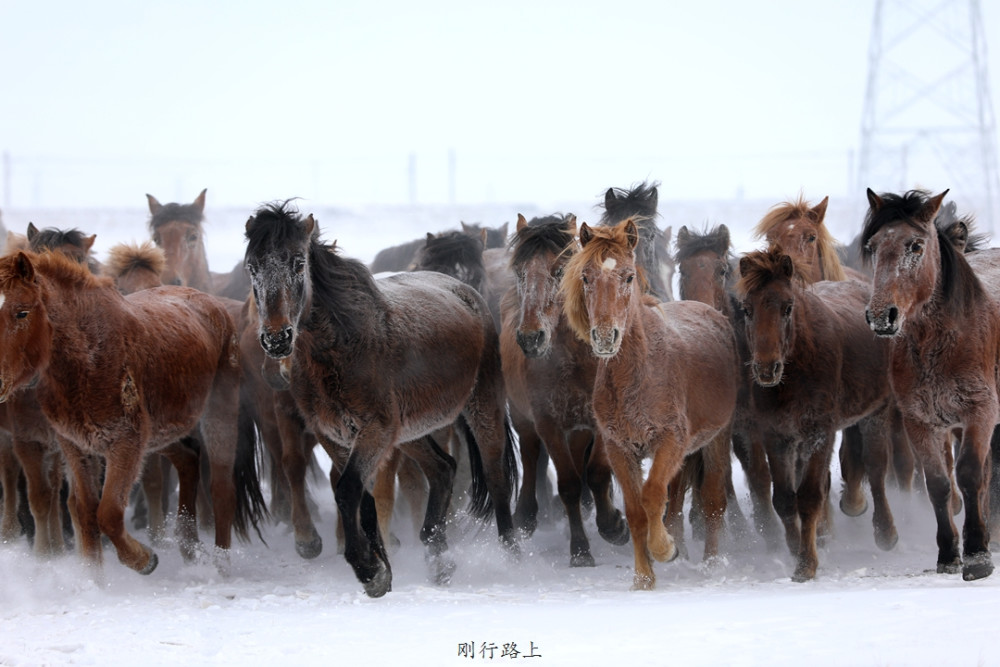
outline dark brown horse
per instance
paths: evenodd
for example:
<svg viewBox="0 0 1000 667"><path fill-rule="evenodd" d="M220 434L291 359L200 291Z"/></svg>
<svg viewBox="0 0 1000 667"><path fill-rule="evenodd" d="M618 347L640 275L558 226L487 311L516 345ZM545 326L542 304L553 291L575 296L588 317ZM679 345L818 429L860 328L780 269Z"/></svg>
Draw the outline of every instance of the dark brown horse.
<svg viewBox="0 0 1000 667"><path fill-rule="evenodd" d="M622 487L635 558L634 589L651 589L656 581L650 560L670 561L679 553L663 522L669 485L681 468L685 456L705 446L730 426L737 397L738 363L731 325L718 310L694 300L660 303L642 292L643 279L635 256L641 231L630 219L614 227L580 227L581 249L566 265L561 285L565 300L564 313L577 336L588 343L598 360L593 393L593 413L603 436L616 477ZM724 488L715 499L703 494L710 531L719 530L726 503ZM647 479L643 481L642 459L653 458Z"/></svg>
<svg viewBox="0 0 1000 667"><path fill-rule="evenodd" d="M830 481L830 465L837 431L857 423L862 436L873 443L887 438L893 405L888 379L888 346L871 335L861 313L871 290L860 281L823 281L810 287L790 256L776 248L744 254L739 263L741 277L735 289L741 298L753 385L746 404L739 406L740 418L748 424L750 438L765 445L772 480L774 508L785 525L786 543L797 560L794 581L812 580L818 567L817 531L827 512ZM874 482L884 478L884 474L872 478L872 492L876 498L874 522L878 547L892 549L898 538L887 504L877 497L885 491Z"/></svg>
<svg viewBox="0 0 1000 667"><path fill-rule="evenodd" d="M203 219L207 189L203 190L191 204L168 203L163 205L152 195L146 195L151 216L148 224L152 239L157 246L163 249L166 256L166 266L162 276L164 284L192 287L211 294L244 301L249 293L249 279L241 262L228 273L217 273L210 271L204 241Z"/></svg>
<svg viewBox="0 0 1000 667"><path fill-rule="evenodd" d="M647 290L660 301L669 301L673 299L672 286L675 264L670 248L671 227L661 231L656 224L658 204L658 183L642 182L628 189L611 187L606 191L603 205L605 209L599 224L613 227L631 218L640 230L640 240L636 250L637 260L642 267L647 281Z"/></svg>
<svg viewBox="0 0 1000 667"><path fill-rule="evenodd" d="M501 539L511 550L518 550L509 505L513 483L512 442L504 416L505 402L497 333L484 299L474 289L447 275L429 272L402 273L376 282L363 263L343 258L319 240L319 229L312 216L303 217L286 202L259 208L246 224L246 261L259 314L259 341L270 358L290 360L290 392L311 431L350 452L336 486L335 497L345 531L345 556L369 595L377 598L391 589L391 571L379 530L373 498L365 487L388 453L464 416L474 434L486 479L474 486L477 513L482 517L491 501ZM428 550L433 576L438 582L450 575L444 519L450 496L453 471L445 456L438 456L436 470L423 470L433 482L421 538Z"/></svg>
<svg viewBox="0 0 1000 667"><path fill-rule="evenodd" d="M53 227L45 228L41 230L37 229L33 223L29 223L26 236L28 243L27 248L36 253L48 250L61 252L78 262L87 266L92 273L100 274L103 268L91 252L96 239L96 234L88 235L77 229L61 229Z"/></svg>
<svg viewBox="0 0 1000 667"><path fill-rule="evenodd" d="M960 568L966 581L986 577L994 570L989 545L990 438L1000 418L998 387L1000 371L1000 251L994 249L964 256L933 224L946 192L933 197L922 191L879 195L868 189L869 209L862 232L862 244L874 265L874 290L865 312L873 332L891 341L892 357L891 378L907 434L921 462L937 520L938 572L957 572ZM965 517L961 555L950 504L952 490L942 443L947 443L954 428L961 428L961 441L956 461L956 480L964 499Z"/></svg>
<svg viewBox="0 0 1000 667"><path fill-rule="evenodd" d="M376 255L371 264L370 269L372 273L407 271L412 269L414 261L418 253L426 244L426 238L419 238L408 242L380 250ZM483 239L485 249L501 248L505 245L508 233L508 222L496 227L485 227L479 224L471 224L462 222L460 232L469 236ZM452 232L446 231L441 234L448 234Z"/></svg>
<svg viewBox="0 0 1000 667"><path fill-rule="evenodd" d="M518 428L523 449L525 435L541 439L556 469L559 496L565 508L570 528L570 565L575 567L595 565L581 515L581 496L585 480L593 493L598 531L604 539L615 544L624 544L628 539L628 526L612 502L612 473L603 442L595 423L591 405L597 362L588 345L578 339L563 315L559 283L564 267L575 250L576 217L556 215L526 221L521 215L511 245L511 267L518 283L502 299L501 354L508 397L513 407L512 412L528 422Z"/></svg>
<svg viewBox="0 0 1000 667"><path fill-rule="evenodd" d="M124 512L129 490L136 481L146 452L171 444L201 427L211 461L218 563L225 568L233 526L244 539L251 523L255 526L261 511L253 461L253 441L238 424L239 356L232 318L214 298L186 288L158 288L123 297L108 278L99 278L60 253L20 253L0 259L0 401L7 401L22 387L34 384L42 411L59 436L61 447L72 471L77 547L90 562L101 562L101 532L111 540L122 563L144 574L157 567L156 553L130 536L124 526ZM100 491L91 454L104 458L104 485ZM197 541L196 529L190 525L186 541Z"/></svg>

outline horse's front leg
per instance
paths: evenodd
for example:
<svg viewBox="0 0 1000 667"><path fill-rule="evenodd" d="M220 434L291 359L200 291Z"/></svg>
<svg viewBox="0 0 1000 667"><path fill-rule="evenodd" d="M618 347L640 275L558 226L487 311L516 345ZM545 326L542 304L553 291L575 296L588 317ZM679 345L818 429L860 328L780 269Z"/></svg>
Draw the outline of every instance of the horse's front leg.
<svg viewBox="0 0 1000 667"><path fill-rule="evenodd" d="M937 562L937 573L957 573L961 566L961 560L958 543L958 532L952 518L952 477L951 472L945 461L945 450L940 444L950 439L949 433L942 429L933 429L921 422L904 415L904 427L915 453L923 468L927 488L937 522L936 539L939 551Z"/></svg>
<svg viewBox="0 0 1000 667"><path fill-rule="evenodd" d="M418 465L427 479L429 490L423 524L420 530L420 539L427 549L426 554L432 580L439 585L449 584L456 566L454 561L447 556L446 520L452 494L456 465L454 459L440 448L431 437L426 436L420 440L400 444L400 449L407 457Z"/></svg>
<svg viewBox="0 0 1000 667"><path fill-rule="evenodd" d="M345 558L354 570L357 577L370 597L381 597L391 589L391 571L379 530L374 500L365 487L368 479L372 476L385 448L392 444L392 438L369 430L359 435L352 448L351 453L336 485L335 496L339 514L343 523L345 542Z"/></svg>
<svg viewBox="0 0 1000 667"><path fill-rule="evenodd" d="M789 550L793 555L799 552L801 541L801 528L797 503L794 469L792 458L797 448L797 443L791 442L776 443L774 448L768 450L767 458L773 487L772 496L772 504L775 511L784 525L786 544Z"/></svg>
<svg viewBox="0 0 1000 667"><path fill-rule="evenodd" d="M835 435L831 432L823 443L819 444L808 460L796 494L797 507L801 528L798 551L798 562L792 580L798 582L803 582L814 578L818 567L817 538L818 527L825 511L828 497L830 466Z"/></svg>
<svg viewBox="0 0 1000 667"><path fill-rule="evenodd" d="M647 479L642 490L642 505L647 517L647 545L653 558L662 562L669 562L678 556L678 550L663 521L667 500L668 486L680 470L687 450L687 444L671 433L654 445L655 451ZM682 512L678 529L683 531L683 515Z"/></svg>
<svg viewBox="0 0 1000 667"><path fill-rule="evenodd" d="M655 575L652 568L651 555L647 546L648 520L642 501L642 474L641 463L634 449L627 444L615 442L606 438L607 453L613 470L622 488L626 517L632 538L635 567L632 590L652 590L655 586ZM663 522L658 516L656 522Z"/></svg>
<svg viewBox="0 0 1000 667"><path fill-rule="evenodd" d="M981 418L967 421L962 437L962 446L956 462L956 479L964 498L965 518L963 529L963 579L970 581L989 576L994 570L989 546L990 538L989 528L991 459L990 442L995 420L995 413Z"/></svg>

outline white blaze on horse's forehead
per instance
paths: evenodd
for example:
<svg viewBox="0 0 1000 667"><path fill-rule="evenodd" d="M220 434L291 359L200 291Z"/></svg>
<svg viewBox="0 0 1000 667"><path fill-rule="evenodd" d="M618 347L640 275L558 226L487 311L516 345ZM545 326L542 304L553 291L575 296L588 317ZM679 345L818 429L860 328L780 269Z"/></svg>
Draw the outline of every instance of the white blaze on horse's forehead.
<svg viewBox="0 0 1000 667"><path fill-rule="evenodd" d="M605 270L614 270L617 265L617 260L611 257L607 257L602 264L602 268Z"/></svg>

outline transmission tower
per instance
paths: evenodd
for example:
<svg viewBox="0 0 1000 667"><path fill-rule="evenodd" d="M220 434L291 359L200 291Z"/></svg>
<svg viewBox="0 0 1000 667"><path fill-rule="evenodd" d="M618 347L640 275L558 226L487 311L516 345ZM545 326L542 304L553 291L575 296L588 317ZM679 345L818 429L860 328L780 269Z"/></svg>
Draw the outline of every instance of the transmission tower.
<svg viewBox="0 0 1000 667"><path fill-rule="evenodd" d="M863 110L856 196L862 201L865 190L901 192L918 186L937 192L948 188L961 213L975 213L981 231L992 232L1000 225L1000 180L998 176L996 125L989 88L986 45L979 0L877 0L869 48L869 69Z"/></svg>

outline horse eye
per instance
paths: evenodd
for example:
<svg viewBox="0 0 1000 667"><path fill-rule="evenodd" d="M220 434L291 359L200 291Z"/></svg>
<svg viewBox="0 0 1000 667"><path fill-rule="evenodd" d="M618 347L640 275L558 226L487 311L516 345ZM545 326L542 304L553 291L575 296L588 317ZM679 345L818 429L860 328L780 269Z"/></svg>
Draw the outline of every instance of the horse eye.
<svg viewBox="0 0 1000 667"><path fill-rule="evenodd" d="M197 243L198 239L197 235L192 234L186 237L186 241L189 245L193 245Z"/></svg>
<svg viewBox="0 0 1000 667"><path fill-rule="evenodd" d="M553 275L555 279L560 280L562 279L564 272L563 267L558 267L555 271Z"/></svg>
<svg viewBox="0 0 1000 667"><path fill-rule="evenodd" d="M788 304L784 307L783 312L783 316L786 318L790 317L792 313L792 304Z"/></svg>
<svg viewBox="0 0 1000 667"><path fill-rule="evenodd" d="M634 275L629 275L626 279L626 283L629 284L633 283Z"/></svg>
<svg viewBox="0 0 1000 667"><path fill-rule="evenodd" d="M919 240L916 240L911 243L910 248L910 252L915 255L920 255L923 251L923 242Z"/></svg>
<svg viewBox="0 0 1000 667"><path fill-rule="evenodd" d="M18 319L23 319L27 317L30 311L24 310L21 311L18 311L15 316Z"/></svg>
<svg viewBox="0 0 1000 667"><path fill-rule="evenodd" d="M588 284L588 280L586 276L584 276L586 275L582 276L582 280L585 285Z"/></svg>
<svg viewBox="0 0 1000 667"><path fill-rule="evenodd" d="M293 266L295 273L300 274L304 273L305 265L305 260L301 258L296 258Z"/></svg>
<svg viewBox="0 0 1000 667"><path fill-rule="evenodd" d="M746 318L752 320L753 311L751 307L749 305L743 304L742 309Z"/></svg>
<svg viewBox="0 0 1000 667"><path fill-rule="evenodd" d="M817 239L817 238L816 234L809 234L811 235L807 239L809 243L814 243Z"/></svg>

